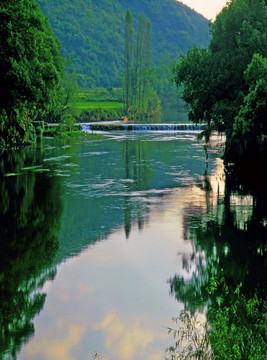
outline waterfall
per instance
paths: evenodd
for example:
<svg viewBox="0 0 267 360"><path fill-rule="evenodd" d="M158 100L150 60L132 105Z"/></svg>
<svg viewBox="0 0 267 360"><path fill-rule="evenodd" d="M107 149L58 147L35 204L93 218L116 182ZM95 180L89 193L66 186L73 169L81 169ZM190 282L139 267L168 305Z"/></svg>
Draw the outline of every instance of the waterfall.
<svg viewBox="0 0 267 360"><path fill-rule="evenodd" d="M139 124L115 122L99 122L95 123L85 123L79 124L80 129L85 132L98 131L110 131L114 130L125 131L142 131L146 132L150 131L171 132L198 132L202 131L207 127L203 124L187 124L189 123L181 124Z"/></svg>
<svg viewBox="0 0 267 360"><path fill-rule="evenodd" d="M84 132L90 132L91 130L91 125L89 124L84 123L86 124L81 124L81 130Z"/></svg>
<svg viewBox="0 0 267 360"><path fill-rule="evenodd" d="M205 129L205 125L201 124L150 124L125 124L124 126L123 124L124 130L133 131L181 131L185 132L190 131L201 131Z"/></svg>

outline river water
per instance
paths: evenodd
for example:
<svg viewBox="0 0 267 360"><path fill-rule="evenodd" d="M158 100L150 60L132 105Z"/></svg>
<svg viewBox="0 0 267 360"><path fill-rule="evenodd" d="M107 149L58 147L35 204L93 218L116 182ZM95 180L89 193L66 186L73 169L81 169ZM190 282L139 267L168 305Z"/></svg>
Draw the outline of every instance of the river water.
<svg viewBox="0 0 267 360"><path fill-rule="evenodd" d="M173 344L173 340L166 329L173 326L172 318L177 317L182 309L196 310L203 297L203 291L211 277L223 269L233 285L243 281L245 292L252 293L256 287L266 291L264 248L267 223L265 199L238 184L226 179L220 150L221 138L214 138L214 146L208 146L208 156L203 143L197 141L195 132L117 132L98 137L66 140L46 138L37 146L7 153L1 158L1 203L0 207L1 241L0 245L1 317L0 359L45 360L78 360L98 358L108 360L163 360L165 349Z"/></svg>

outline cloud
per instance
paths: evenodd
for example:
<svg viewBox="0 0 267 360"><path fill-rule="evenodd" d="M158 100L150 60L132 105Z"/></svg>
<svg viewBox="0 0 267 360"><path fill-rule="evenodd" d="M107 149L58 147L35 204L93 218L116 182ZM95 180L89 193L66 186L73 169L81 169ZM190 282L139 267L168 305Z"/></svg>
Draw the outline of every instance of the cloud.
<svg viewBox="0 0 267 360"><path fill-rule="evenodd" d="M126 323L121 320L115 313L110 313L98 324L94 324L93 327L96 330L104 330L106 337L106 345L110 352L119 360L129 360L133 358L142 356L146 348L149 344L153 342L154 338L153 334L151 331L141 328L140 323L140 319L136 318L132 323Z"/></svg>
<svg viewBox="0 0 267 360"><path fill-rule="evenodd" d="M162 360L162 355L160 354L154 354L156 355L152 355L147 358L147 360Z"/></svg>
<svg viewBox="0 0 267 360"><path fill-rule="evenodd" d="M57 325L58 331L67 330L67 336L59 342L58 339L42 339L42 341L29 343L27 350L27 359L37 359L38 355L42 354L43 358L47 360L55 359L60 360L77 360L69 354L72 352L74 346L78 345L81 339L83 333L85 332L86 328L85 326L78 324L70 324L67 329L64 325L64 320L58 320Z"/></svg>

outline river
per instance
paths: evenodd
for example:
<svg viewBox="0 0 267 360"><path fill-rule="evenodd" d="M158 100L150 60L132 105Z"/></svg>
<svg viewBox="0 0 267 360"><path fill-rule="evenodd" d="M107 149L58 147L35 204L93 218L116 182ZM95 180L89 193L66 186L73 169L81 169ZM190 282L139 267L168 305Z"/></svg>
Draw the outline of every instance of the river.
<svg viewBox="0 0 267 360"><path fill-rule="evenodd" d="M124 132L116 131L99 136L65 140L45 138L39 145L5 153L1 159L1 203L0 207L1 239L0 275L1 287L1 330L0 349L1 359L40 360L78 360L98 358L105 360L162 360L167 347L172 346L173 340L166 329L173 326L172 318L177 317L182 309L196 310L210 278L223 269L234 285L242 281L247 293L252 293L256 287L266 291L264 247L267 223L265 198L233 181L229 182L225 176L220 146L222 138L214 138L213 146L208 146L208 157L203 143L196 141L196 132Z"/></svg>

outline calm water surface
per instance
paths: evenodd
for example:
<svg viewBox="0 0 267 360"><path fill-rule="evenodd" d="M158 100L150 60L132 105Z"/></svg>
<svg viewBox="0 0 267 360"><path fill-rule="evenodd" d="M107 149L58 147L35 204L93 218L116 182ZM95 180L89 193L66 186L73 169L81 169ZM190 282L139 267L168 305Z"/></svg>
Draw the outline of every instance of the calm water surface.
<svg viewBox="0 0 267 360"><path fill-rule="evenodd" d="M1 335L0 349L1 359L68 360L92 359L96 352L102 359L117 360L159 360L164 358L165 348L172 345L173 339L167 332L167 327L172 326L172 319L185 307L194 311L197 307L208 280L223 267L232 277L234 283L242 280L248 293L257 282L264 289L265 278L261 273L265 264L262 260L261 238L266 232L266 212L253 194L228 186L218 149L209 147L207 159L203 144L196 141L196 135L191 133L127 133L118 132L96 139L68 140L44 139L41 145L5 154L1 160L1 266L0 270L1 292ZM258 241L247 249L251 219L258 223ZM240 250L240 243L232 240L241 238L245 247ZM241 251L240 259L232 262Z"/></svg>

